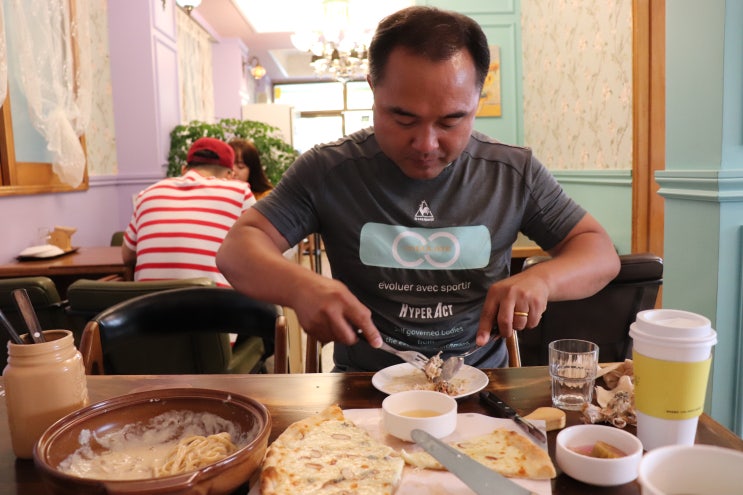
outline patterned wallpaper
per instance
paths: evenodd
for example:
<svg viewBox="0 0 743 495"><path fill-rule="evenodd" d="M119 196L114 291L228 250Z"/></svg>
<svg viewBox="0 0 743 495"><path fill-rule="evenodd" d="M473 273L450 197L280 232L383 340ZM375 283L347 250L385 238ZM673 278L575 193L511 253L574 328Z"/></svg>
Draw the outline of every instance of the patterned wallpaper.
<svg viewBox="0 0 743 495"><path fill-rule="evenodd" d="M524 141L551 170L632 169L632 0L614 0L607 2L591 0L522 0L523 89L524 97Z"/></svg>
<svg viewBox="0 0 743 495"><path fill-rule="evenodd" d="M89 127L86 134L86 146L88 161L88 172L90 176L99 175L112 175L117 173L118 165L116 151L111 78L110 69L108 34L107 0L96 0L91 2L90 9L91 21L90 25L92 50L91 56L94 61L96 69L93 73L93 99Z"/></svg>

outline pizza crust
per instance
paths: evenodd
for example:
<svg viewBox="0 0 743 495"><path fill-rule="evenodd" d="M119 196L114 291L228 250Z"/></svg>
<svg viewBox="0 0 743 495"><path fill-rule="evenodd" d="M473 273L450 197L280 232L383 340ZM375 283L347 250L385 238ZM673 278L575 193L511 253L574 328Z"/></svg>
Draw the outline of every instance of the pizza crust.
<svg viewBox="0 0 743 495"><path fill-rule="evenodd" d="M556 471L548 453L519 433L511 430L499 428L488 434L461 441L449 443L451 446L463 452L482 464L506 477L539 480L546 480L556 477ZM406 463L412 466L424 469L444 470L447 469L428 453L423 451L409 453L403 450L402 455Z"/></svg>

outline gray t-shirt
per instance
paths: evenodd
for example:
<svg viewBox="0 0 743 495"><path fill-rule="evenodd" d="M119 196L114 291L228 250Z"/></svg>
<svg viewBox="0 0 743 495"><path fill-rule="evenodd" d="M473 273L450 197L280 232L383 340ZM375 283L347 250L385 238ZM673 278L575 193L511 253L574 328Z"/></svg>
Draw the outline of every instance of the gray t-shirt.
<svg viewBox="0 0 743 495"><path fill-rule="evenodd" d="M314 231L322 235L333 277L343 282L372 312L374 321L386 341L397 348L419 350L430 356L443 349L444 355L463 352L473 347L482 305L490 285L509 276L511 247L520 231L548 250L561 241L586 213L580 206L569 198L545 167L535 159L529 149L505 145L474 131L463 153L434 179L422 180L408 178L379 148L372 129L363 130L330 144L318 145L301 156L288 170L274 191L254 206L267 217L292 246ZM375 370L399 362L399 358L375 350L363 342L351 347L336 344L334 359L339 370ZM505 347L500 341L470 356L468 364L484 367L505 365Z"/></svg>

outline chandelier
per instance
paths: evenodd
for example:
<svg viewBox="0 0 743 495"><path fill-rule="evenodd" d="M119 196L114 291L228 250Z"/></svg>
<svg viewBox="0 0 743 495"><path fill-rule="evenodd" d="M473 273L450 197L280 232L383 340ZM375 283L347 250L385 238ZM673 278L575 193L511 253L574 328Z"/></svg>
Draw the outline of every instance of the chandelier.
<svg viewBox="0 0 743 495"><path fill-rule="evenodd" d="M197 8L201 4L201 0L176 0L176 4L180 7L184 9L189 16L190 16L194 8ZM163 4L164 6L165 0L163 0Z"/></svg>
<svg viewBox="0 0 743 495"><path fill-rule="evenodd" d="M368 68L368 46L371 36L371 29L355 26L351 21L348 14L348 0L322 0L323 14L322 28L299 31L291 36L292 43L298 50L308 52L312 55L310 64L316 76L329 76L343 82L353 79L365 78Z"/></svg>

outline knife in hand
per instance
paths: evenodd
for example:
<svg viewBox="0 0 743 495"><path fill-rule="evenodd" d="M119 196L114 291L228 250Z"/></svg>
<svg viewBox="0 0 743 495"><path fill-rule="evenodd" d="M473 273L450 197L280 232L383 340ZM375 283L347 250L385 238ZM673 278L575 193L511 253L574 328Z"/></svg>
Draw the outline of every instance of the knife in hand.
<svg viewBox="0 0 743 495"><path fill-rule="evenodd" d="M547 441L546 435L542 431L529 421L523 418L512 408L491 392L484 391L480 393L480 399L494 409L498 416L514 420L518 426L522 428L527 433L541 444L545 444Z"/></svg>
<svg viewBox="0 0 743 495"><path fill-rule="evenodd" d="M413 440L451 472L461 480L478 495L530 495L532 492L471 458L467 455L436 438L421 429L415 429L410 433Z"/></svg>

